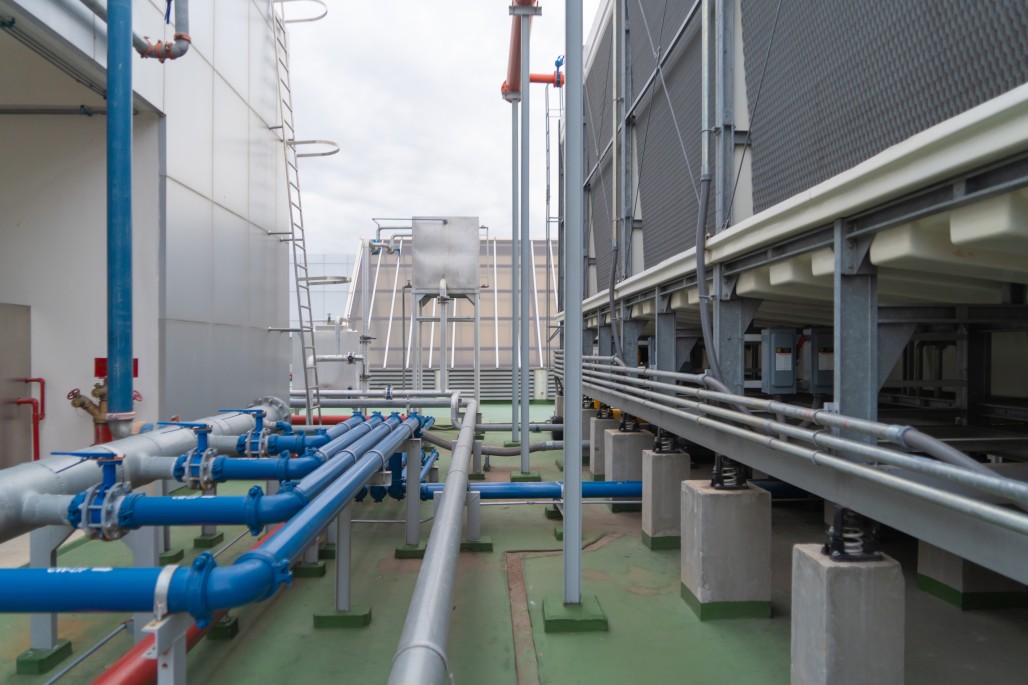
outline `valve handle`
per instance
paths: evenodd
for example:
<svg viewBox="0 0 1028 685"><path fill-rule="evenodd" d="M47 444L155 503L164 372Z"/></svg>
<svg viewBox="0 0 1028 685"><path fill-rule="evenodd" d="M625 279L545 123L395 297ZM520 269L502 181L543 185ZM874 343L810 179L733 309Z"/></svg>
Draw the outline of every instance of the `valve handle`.
<svg viewBox="0 0 1028 685"><path fill-rule="evenodd" d="M120 461L125 458L123 456L111 451L97 451L82 450L78 451L57 451L51 452L51 455L60 456L71 456L89 459L94 459L99 460L104 459L108 459Z"/></svg>
<svg viewBox="0 0 1028 685"><path fill-rule="evenodd" d="M199 422L188 422L166 421L161 422L157 422L157 425L162 426L177 426L190 428L194 430L194 432L201 433L208 433L212 431L212 427L208 424Z"/></svg>
<svg viewBox="0 0 1028 685"><path fill-rule="evenodd" d="M80 388L73 388L67 395L65 399L72 400L81 395Z"/></svg>
<svg viewBox="0 0 1028 685"><path fill-rule="evenodd" d="M234 408L222 408L217 410L220 412L231 412L244 413L262 416L266 414L265 410L257 408L252 408L240 409Z"/></svg>

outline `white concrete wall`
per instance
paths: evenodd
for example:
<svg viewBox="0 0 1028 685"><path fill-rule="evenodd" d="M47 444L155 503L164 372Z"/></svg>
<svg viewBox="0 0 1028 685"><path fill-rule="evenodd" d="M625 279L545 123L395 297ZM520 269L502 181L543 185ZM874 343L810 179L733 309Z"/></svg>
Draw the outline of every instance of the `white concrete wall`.
<svg viewBox="0 0 1028 685"><path fill-rule="evenodd" d="M220 407L241 405L260 395L288 393L288 336L267 329L288 326L288 245L267 234L288 229L283 154L278 137L278 96L270 0L223 0L191 2L191 49L182 59L164 63L132 57L136 96L134 172L134 353L141 360L137 387L145 397L137 409L140 420L212 415ZM106 356L105 253L105 117L3 115L0 154L0 301L32 306L33 374L46 377L52 390L43 432L43 450L79 447L93 441L90 420L70 408L63 397L71 387L91 389L93 357ZM0 0L2 4L29 14L24 23L81 74L99 74L97 84L102 86L106 52L106 27L74 0ZM29 76L33 89L21 89L29 100L2 93L0 104L73 104L67 92L72 79L48 66L38 69L55 83ZM134 0L134 30L152 40L172 38L175 28L163 25L164 0ZM0 69L0 87L12 78Z"/></svg>
<svg viewBox="0 0 1028 685"><path fill-rule="evenodd" d="M0 115L4 133L0 138L0 291L0 301L31 307L32 375L45 378L48 384L47 418L41 424L42 452L77 448L92 443L92 422L83 411L73 409L63 397L76 386L87 395L93 384L93 358L106 356L106 192L105 188L106 118L101 116L88 117ZM141 420L158 418L158 323L154 315L159 305L158 258L159 178L157 172L158 148L158 116L142 113L134 118L133 219L133 353L140 361L140 376L133 385L145 398L136 407Z"/></svg>

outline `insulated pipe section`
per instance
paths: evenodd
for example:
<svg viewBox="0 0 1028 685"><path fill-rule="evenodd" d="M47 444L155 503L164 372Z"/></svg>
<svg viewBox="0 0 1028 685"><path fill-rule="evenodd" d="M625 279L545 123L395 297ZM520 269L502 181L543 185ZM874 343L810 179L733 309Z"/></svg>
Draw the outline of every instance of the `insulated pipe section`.
<svg viewBox="0 0 1028 685"><path fill-rule="evenodd" d="M394 429L350 469L268 539L260 548L244 554L231 566L219 567L209 551L200 555L189 568L86 568L66 569L61 573L52 573L50 569L0 569L0 611L20 613L109 612L148 612L157 607L166 608L168 613L188 612L196 619L198 628L207 628L215 612L270 598L282 584L291 581L290 566L374 474L384 467L389 457L420 429L423 420L412 415Z"/></svg>
<svg viewBox="0 0 1028 685"><path fill-rule="evenodd" d="M0 543L30 530L40 524L30 520L33 495L74 495L102 482L102 470L89 460L70 456L47 456L38 461L24 463L0 471ZM121 479L137 487L167 476L168 457L176 457L196 448L196 434L188 428L174 426L132 436L104 444L101 448L125 456L121 469ZM237 435L252 429L255 424L254 416L248 413L217 415L197 420L210 426L214 435ZM269 420L281 420L288 417L289 409L277 398L261 398L254 403L253 408L264 410Z"/></svg>
<svg viewBox="0 0 1028 685"><path fill-rule="evenodd" d="M424 557L388 681L390 685L419 685L431 683L442 684L450 682L448 666L445 655L448 636L457 561L459 554L469 468L474 440L474 424L469 421L461 428L446 478L444 492L427 544ZM467 415L474 416L478 413L478 400L468 402Z"/></svg>
<svg viewBox="0 0 1028 685"><path fill-rule="evenodd" d="M120 500L118 507L118 526L124 530L156 525L245 524L255 536L266 525L287 520L307 505L318 495L400 425L400 418L394 415L382 423L380 417L373 417L353 431L328 444L311 458L325 463L312 471L293 487L283 487L277 494L266 496L259 486L252 487L246 496L190 497L153 497L138 493L129 494Z"/></svg>

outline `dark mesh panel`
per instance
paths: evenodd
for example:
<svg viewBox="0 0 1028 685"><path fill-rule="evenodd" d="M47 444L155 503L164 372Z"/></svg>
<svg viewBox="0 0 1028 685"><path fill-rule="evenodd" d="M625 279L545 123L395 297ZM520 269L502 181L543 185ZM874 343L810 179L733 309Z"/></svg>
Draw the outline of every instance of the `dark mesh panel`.
<svg viewBox="0 0 1028 685"><path fill-rule="evenodd" d="M596 259L597 277L597 287L600 292L610 287L610 270L612 250L611 233L611 177L611 159L609 155L592 180L587 198L589 209L589 217L595 251L593 255Z"/></svg>
<svg viewBox="0 0 1028 685"><path fill-rule="evenodd" d="M693 181L698 185L701 159L701 50L700 23L697 17L687 29L675 51L662 70L689 162L687 167L666 95L658 77L636 112L636 161L638 165L640 188L639 192L644 243L644 266L648 268L693 245L697 210L697 196ZM646 64L633 64L633 80L641 85L652 70L654 63L652 59ZM631 34L634 55L640 40L650 50L646 33L634 28ZM668 21L665 30L669 41L684 15L684 10L673 23ZM647 19L651 21L651 31L655 31L650 15L647 11Z"/></svg>
<svg viewBox="0 0 1028 685"><path fill-rule="evenodd" d="M812 0L792 0L783 3L760 102L752 127L752 149L755 211L763 210L852 167L912 135L1028 81L1028 2L993 0L920 2ZM742 22L748 100L752 109L777 5L770 0L742 0Z"/></svg>
<svg viewBox="0 0 1028 685"><path fill-rule="evenodd" d="M585 119L584 143L586 154L585 172L587 176L596 163L599 154L601 154L610 140L611 116L612 62L611 57L611 31L609 23L607 29L600 34L598 48L591 67L584 78Z"/></svg>

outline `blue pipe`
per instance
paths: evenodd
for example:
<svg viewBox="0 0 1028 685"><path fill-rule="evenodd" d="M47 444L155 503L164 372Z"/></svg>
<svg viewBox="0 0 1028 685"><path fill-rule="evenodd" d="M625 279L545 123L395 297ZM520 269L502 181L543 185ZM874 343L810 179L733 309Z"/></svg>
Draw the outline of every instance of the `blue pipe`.
<svg viewBox="0 0 1028 685"><path fill-rule="evenodd" d="M188 568L178 568L172 576L167 599L170 612L190 612L200 627L208 626L214 610L230 608L271 597L281 584L291 582L289 566L388 459L419 427L422 420L417 416L410 416L366 453L363 457L257 549L243 555L232 566L218 568L211 553L204 553ZM0 612L77 612L100 611L136 612L150 611L154 605L156 586L161 569L60 568L56 569L0 569Z"/></svg>
<svg viewBox="0 0 1028 685"><path fill-rule="evenodd" d="M108 4L107 39L107 352L108 413L116 416L111 425L117 436L117 427L126 425L133 413L132 282L132 191L131 180L132 158L132 0L110 0Z"/></svg>
<svg viewBox="0 0 1028 685"><path fill-rule="evenodd" d="M256 480L267 479L290 480L305 477L337 452L353 443L382 421L381 415L376 413L366 421L362 415L354 417L351 424L335 438L320 449L308 452L304 457L289 459L288 454L278 459L247 459L222 456L215 457L211 466L211 478L218 483L228 480ZM173 473L177 480L185 482L189 474L200 470L205 450L198 444L197 449L178 457ZM240 451L244 453L247 434L239 436ZM358 430L351 427L359 425L362 429Z"/></svg>
<svg viewBox="0 0 1028 685"><path fill-rule="evenodd" d="M485 483L474 483L469 486L470 491L481 493L482 499L563 499L563 482L531 482L521 483L487 482ZM588 498L634 497L639 499L642 495L642 481L601 481L595 482L587 481L582 484L582 496ZM444 483L432 483L421 485L421 500L430 500L434 493L443 491Z"/></svg>
<svg viewBox="0 0 1028 685"><path fill-rule="evenodd" d="M118 526L127 529L134 529L144 526L166 525L245 524L256 535L267 524L287 520L298 512L357 461L363 455L389 436L402 422L397 414L382 422L380 417L373 417L357 428L325 446L318 452L325 455L325 463L310 473L295 485L285 484L278 493L266 497L259 486L252 487L246 496L194 497L153 497L134 492L122 499L118 511ZM363 430L378 421L381 425Z"/></svg>

